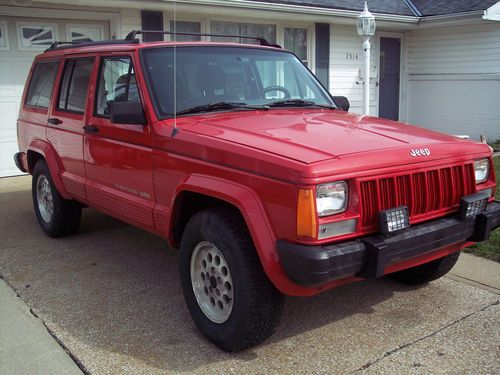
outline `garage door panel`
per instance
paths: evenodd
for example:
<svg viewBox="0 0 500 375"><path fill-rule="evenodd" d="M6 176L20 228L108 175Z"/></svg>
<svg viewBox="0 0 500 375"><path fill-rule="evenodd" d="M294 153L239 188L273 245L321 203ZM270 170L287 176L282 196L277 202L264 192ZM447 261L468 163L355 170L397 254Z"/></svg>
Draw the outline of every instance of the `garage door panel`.
<svg viewBox="0 0 500 375"><path fill-rule="evenodd" d="M16 82L16 78L12 71L14 62L12 59L11 61L2 59L0 62L0 95L4 96L5 95L16 95L17 93ZM3 55L7 52L2 52Z"/></svg>
<svg viewBox="0 0 500 375"><path fill-rule="evenodd" d="M0 165L0 176L4 177L9 176L13 176L23 174L15 165L13 160L13 156L18 150L17 143L10 143L0 144L0 157L2 161L9 161L9 163L2 162Z"/></svg>
<svg viewBox="0 0 500 375"><path fill-rule="evenodd" d="M17 142L17 129L12 127L12 123L16 123L18 111L18 102L0 102L0 112L1 116L0 123L0 145L9 142Z"/></svg>
<svg viewBox="0 0 500 375"><path fill-rule="evenodd" d="M54 33L58 40L64 41L72 36L72 39L99 38L109 39L109 23L105 21L86 20L82 19L76 20L69 20L44 18L4 16L0 15L0 24L6 32L4 43L0 43L0 177L22 174L13 163L13 154L18 151L16 122L18 117L21 98L29 71L35 56L43 52L46 46L23 46L19 41L19 34L22 26L48 25L54 28Z"/></svg>

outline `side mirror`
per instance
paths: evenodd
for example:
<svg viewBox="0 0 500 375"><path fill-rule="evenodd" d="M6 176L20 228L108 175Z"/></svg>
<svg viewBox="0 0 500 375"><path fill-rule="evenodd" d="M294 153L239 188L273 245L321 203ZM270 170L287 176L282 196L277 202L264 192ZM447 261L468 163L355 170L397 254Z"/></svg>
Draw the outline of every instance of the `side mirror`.
<svg viewBox="0 0 500 375"><path fill-rule="evenodd" d="M144 111L141 102L114 102L110 104L110 116L111 122L119 124L143 125L147 123L146 122Z"/></svg>
<svg viewBox="0 0 500 375"><path fill-rule="evenodd" d="M336 104L343 110L347 112L349 111L350 105L349 101L348 100L345 96L333 96L333 99Z"/></svg>

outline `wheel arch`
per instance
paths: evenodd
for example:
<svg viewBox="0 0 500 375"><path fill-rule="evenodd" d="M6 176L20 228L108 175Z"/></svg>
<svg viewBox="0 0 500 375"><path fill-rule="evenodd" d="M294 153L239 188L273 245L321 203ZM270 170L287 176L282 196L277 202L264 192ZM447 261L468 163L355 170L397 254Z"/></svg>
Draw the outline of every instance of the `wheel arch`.
<svg viewBox="0 0 500 375"><path fill-rule="evenodd" d="M29 172L31 175L34 167L39 160L43 160L47 163L53 182L61 196L66 199L71 199L71 198L64 188L60 174L61 168L55 151L51 145L44 141L36 140L31 143L26 152Z"/></svg>
<svg viewBox="0 0 500 375"><path fill-rule="evenodd" d="M191 216L200 210L218 205L231 206L239 212L247 227L266 275L277 288L282 291L287 290L286 285L290 282L284 273L275 249L276 237L262 202L254 191L248 187L237 183L210 176L200 175L191 175L186 181L177 187L171 204L172 210L169 227L169 240L175 247L179 242L183 228ZM193 198L196 200L186 203L189 198ZM198 207L193 207L199 202L203 202Z"/></svg>

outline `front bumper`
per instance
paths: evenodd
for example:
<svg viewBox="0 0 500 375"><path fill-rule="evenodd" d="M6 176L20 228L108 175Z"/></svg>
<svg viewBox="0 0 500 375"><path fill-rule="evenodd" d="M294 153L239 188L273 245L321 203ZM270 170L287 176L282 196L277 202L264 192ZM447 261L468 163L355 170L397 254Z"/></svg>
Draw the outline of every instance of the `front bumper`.
<svg viewBox="0 0 500 375"><path fill-rule="evenodd" d="M14 161L19 170L26 173L27 172L28 172L27 162L27 158L26 154L22 152L19 152L14 155Z"/></svg>
<svg viewBox="0 0 500 375"><path fill-rule="evenodd" d="M366 237L357 240L326 246L311 246L294 244L281 240L277 240L277 251L283 268L292 281L300 285L307 286L319 285L333 280L351 276L366 278L375 278L383 276L386 266L422 255L452 244L467 241L481 242L488 239L491 231L500 225L500 202L494 201L488 205L485 211L470 219L462 219L455 217L450 217L439 219L414 226L390 236L377 235Z"/></svg>

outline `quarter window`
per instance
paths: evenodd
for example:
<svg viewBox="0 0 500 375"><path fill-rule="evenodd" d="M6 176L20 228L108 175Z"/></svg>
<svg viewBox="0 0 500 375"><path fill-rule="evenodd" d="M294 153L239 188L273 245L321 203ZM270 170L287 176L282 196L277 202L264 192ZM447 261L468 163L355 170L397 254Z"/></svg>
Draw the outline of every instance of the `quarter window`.
<svg viewBox="0 0 500 375"><path fill-rule="evenodd" d="M49 63L39 63L35 66L27 94L26 103L31 106L43 108L48 108L50 101L53 85L56 75L59 63L57 62L51 62Z"/></svg>
<svg viewBox="0 0 500 375"><path fill-rule="evenodd" d="M58 109L78 113L83 113L85 109L85 105L87 97L89 83L93 65L93 59L80 59L76 60L70 60L66 63L62 82L59 97Z"/></svg>
<svg viewBox="0 0 500 375"><path fill-rule="evenodd" d="M109 117L110 113L110 105L114 102L140 102L140 99L134 71L130 58L126 57L118 58L104 58L102 62L97 89L95 114L102 116Z"/></svg>

